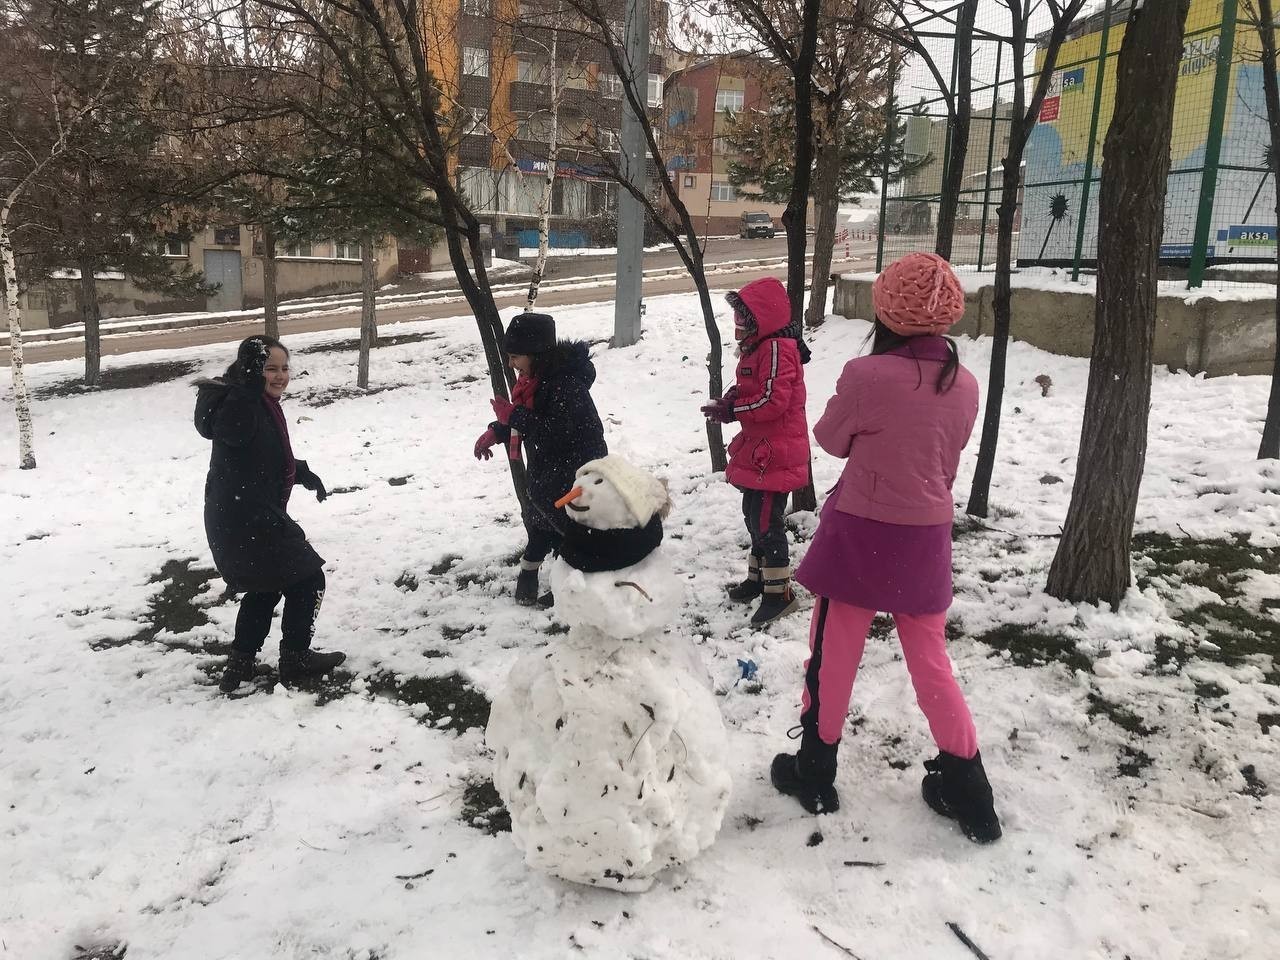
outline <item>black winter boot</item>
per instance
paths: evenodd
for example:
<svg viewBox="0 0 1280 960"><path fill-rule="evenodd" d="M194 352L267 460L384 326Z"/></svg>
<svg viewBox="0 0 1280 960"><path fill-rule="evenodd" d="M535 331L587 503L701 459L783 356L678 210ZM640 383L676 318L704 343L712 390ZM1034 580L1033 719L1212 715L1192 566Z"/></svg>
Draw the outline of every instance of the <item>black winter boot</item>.
<svg viewBox="0 0 1280 960"><path fill-rule="evenodd" d="M533 606L538 603L539 571L537 567L529 569L522 566L516 582L515 595L516 602L524 606Z"/></svg>
<svg viewBox="0 0 1280 960"><path fill-rule="evenodd" d="M761 575L760 570L761 558L757 555L753 554L748 557L748 569L746 579L740 583L727 589L728 596L731 601L744 603L753 601L761 595L762 591Z"/></svg>
<svg viewBox="0 0 1280 960"><path fill-rule="evenodd" d="M776 755L771 764L771 782L779 792L796 797L806 811L812 814L836 813L840 806L838 794L834 786L839 743L827 744L818 736L816 725L804 724L800 748L797 754L783 753Z"/></svg>
<svg viewBox="0 0 1280 960"><path fill-rule="evenodd" d="M990 843L1000 838L1003 832L994 809L992 793L979 753L971 759L965 759L941 751L935 759L923 761L927 772L922 781L922 795L927 804L940 815L956 820L969 840L981 844Z"/></svg>
<svg viewBox="0 0 1280 960"><path fill-rule="evenodd" d="M255 668L255 658L250 655L245 655L233 652L229 658L219 684L220 690L225 693L230 693L236 690L242 682L248 682L253 679Z"/></svg>
<svg viewBox="0 0 1280 960"><path fill-rule="evenodd" d="M768 567L763 569L762 582L762 599L759 607L751 618L751 625L762 626L793 612L797 609L799 604L792 589L790 577L791 571L789 567Z"/></svg>
<svg viewBox="0 0 1280 960"><path fill-rule="evenodd" d="M280 682L287 687L303 683L320 678L345 661L346 653L338 651L324 653L308 649L286 649L282 648L280 652L279 669Z"/></svg>

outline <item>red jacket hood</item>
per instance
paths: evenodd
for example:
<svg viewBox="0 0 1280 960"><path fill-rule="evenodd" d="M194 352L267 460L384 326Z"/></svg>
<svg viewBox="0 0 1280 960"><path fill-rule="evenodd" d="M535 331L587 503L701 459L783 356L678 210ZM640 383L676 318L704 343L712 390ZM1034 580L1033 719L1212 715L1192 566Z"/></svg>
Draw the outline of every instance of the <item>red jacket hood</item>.
<svg viewBox="0 0 1280 960"><path fill-rule="evenodd" d="M738 291L738 296L756 320L758 331L758 336L762 338L774 335L787 326L790 321L790 303L784 286L777 278L766 277L751 282Z"/></svg>

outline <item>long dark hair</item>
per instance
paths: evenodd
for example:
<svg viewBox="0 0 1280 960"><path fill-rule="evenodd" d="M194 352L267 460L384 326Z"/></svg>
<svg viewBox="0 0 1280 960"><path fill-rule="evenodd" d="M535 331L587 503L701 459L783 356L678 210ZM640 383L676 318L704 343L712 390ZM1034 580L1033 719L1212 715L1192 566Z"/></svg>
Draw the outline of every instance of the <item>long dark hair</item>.
<svg viewBox="0 0 1280 960"><path fill-rule="evenodd" d="M871 355L885 354L905 346L911 356L916 362L919 378L917 387L923 384L923 370L919 357L914 353L913 342L917 337L905 336L895 332L876 318L872 331L866 339L871 342ZM947 392L954 384L957 377L959 366L958 348L954 340L949 337L942 337L948 347L948 356L944 363L935 383L936 392L940 394Z"/></svg>
<svg viewBox="0 0 1280 960"><path fill-rule="evenodd" d="M262 334L247 338L240 343L238 347L236 360L228 367L224 375L225 382L232 384L244 384L246 380L246 371L252 361L259 357L264 346L268 351L279 347L289 357L289 349L277 338Z"/></svg>

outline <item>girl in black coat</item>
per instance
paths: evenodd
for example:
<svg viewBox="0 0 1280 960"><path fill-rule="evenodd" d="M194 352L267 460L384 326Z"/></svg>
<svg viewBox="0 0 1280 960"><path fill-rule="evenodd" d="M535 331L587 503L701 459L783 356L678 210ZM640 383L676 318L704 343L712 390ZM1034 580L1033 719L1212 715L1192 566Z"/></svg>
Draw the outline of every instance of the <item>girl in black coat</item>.
<svg viewBox="0 0 1280 960"><path fill-rule="evenodd" d="M545 314L525 313L513 318L504 336L503 347L519 376L511 401L496 397L491 403L497 418L477 441L474 452L477 459L490 459L492 446L502 442L512 459L519 458L522 445L528 455L528 505L523 518L528 538L516 587L516 600L527 606L538 602L538 572L546 556L559 545L566 516L554 503L573 487L577 468L608 453L602 424L589 392L596 375L587 344L580 341L557 341L553 318Z"/></svg>
<svg viewBox="0 0 1280 960"><path fill-rule="evenodd" d="M277 339L258 335L240 343L237 358L222 378L199 381L194 422L199 434L213 443L205 491L204 523L214 563L231 590L245 593L237 619L231 654L220 685L226 693L253 677L255 659L269 632L273 613L282 596L285 600L279 667L280 681L286 685L321 675L345 660L345 654L312 652L310 646L325 585L322 558L313 550L300 526L285 512L292 488L296 484L314 492L320 502L328 496L323 484L304 461L294 459L280 399L289 382L289 353Z"/></svg>

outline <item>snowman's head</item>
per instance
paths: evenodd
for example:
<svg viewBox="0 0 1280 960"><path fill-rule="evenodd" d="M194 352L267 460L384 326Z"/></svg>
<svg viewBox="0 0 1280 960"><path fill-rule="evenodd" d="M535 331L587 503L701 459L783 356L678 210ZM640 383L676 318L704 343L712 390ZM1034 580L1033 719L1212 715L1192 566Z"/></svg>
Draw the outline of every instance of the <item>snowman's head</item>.
<svg viewBox="0 0 1280 960"><path fill-rule="evenodd" d="M576 488L583 492L565 505L572 519L586 526L596 529L624 529L642 525L632 513L621 492L599 472L587 471L577 475Z"/></svg>
<svg viewBox="0 0 1280 960"><path fill-rule="evenodd" d="M558 502L574 521L590 528L602 530L641 528L646 527L655 515L665 516L671 504L665 483L615 455L589 462L577 471L575 487Z"/></svg>

